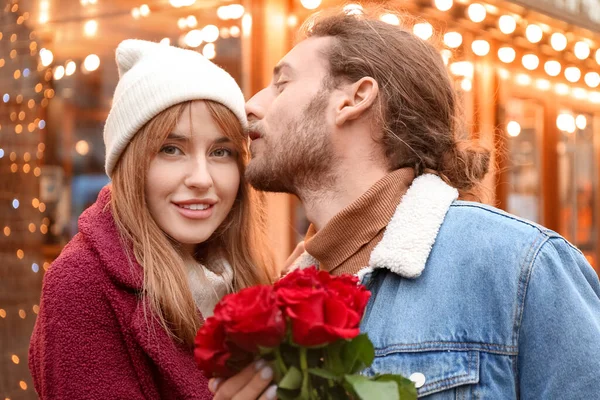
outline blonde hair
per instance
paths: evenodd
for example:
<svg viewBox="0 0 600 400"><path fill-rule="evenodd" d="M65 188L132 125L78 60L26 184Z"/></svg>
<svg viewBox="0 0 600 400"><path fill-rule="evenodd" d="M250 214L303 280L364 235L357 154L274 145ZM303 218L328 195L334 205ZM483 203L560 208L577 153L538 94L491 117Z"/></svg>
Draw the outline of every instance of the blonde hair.
<svg viewBox="0 0 600 400"><path fill-rule="evenodd" d="M126 249L132 248L134 257L143 269L143 292L145 303L150 309L153 315L173 339L191 346L201 323L188 283L184 259L177 246L160 228L151 215L146 202L145 184L147 172L151 161L158 152L168 134L174 129L181 115L192 102L184 102L165 110L150 121L135 135L118 162L113 172L111 209ZM208 241L197 246L197 259L207 263L205 267L210 268L210 263L216 260L222 258L228 261L233 271L233 290L238 290L252 285L271 283L276 273L266 234L266 215L264 211L264 195L255 191L242 179L236 200L226 219ZM247 140L240 122L228 108L216 102L205 101L210 114L224 135L231 139L239 154L238 164L242 178L249 157Z"/></svg>

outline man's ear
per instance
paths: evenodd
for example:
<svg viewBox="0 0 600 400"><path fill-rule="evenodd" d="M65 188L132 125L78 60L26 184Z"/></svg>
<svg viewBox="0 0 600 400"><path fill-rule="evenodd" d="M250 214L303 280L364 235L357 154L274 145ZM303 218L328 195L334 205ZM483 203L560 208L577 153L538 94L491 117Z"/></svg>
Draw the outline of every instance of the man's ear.
<svg viewBox="0 0 600 400"><path fill-rule="evenodd" d="M377 81L371 77L363 77L355 83L348 85L336 111L336 125L340 126L349 121L357 119L370 109L378 97L379 89Z"/></svg>

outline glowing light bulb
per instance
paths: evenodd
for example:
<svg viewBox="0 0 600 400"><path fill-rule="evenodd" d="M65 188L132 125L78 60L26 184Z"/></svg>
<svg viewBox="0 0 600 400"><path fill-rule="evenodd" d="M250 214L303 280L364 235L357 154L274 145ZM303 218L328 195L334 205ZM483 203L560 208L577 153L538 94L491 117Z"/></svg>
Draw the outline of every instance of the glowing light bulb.
<svg viewBox="0 0 600 400"><path fill-rule="evenodd" d="M596 72L590 72L586 74L584 78L585 82L589 87L594 88L595 88L600 85L600 75Z"/></svg>
<svg viewBox="0 0 600 400"><path fill-rule="evenodd" d="M522 57L522 63L525 68L529 70L534 70L538 68L540 62L538 57L534 54L527 54Z"/></svg>
<svg viewBox="0 0 600 400"><path fill-rule="evenodd" d="M479 56L484 56L488 54L490 50L490 43L485 40L476 40L472 42L472 49L473 53Z"/></svg>
<svg viewBox="0 0 600 400"><path fill-rule="evenodd" d="M550 60L545 63L544 68L545 72L550 76L554 77L559 75L561 71L562 67L560 63L559 62L554 60Z"/></svg>
<svg viewBox="0 0 600 400"><path fill-rule="evenodd" d="M514 49L510 47L503 47L498 50L498 56L501 61L505 63L510 63L514 61L516 57L516 53Z"/></svg>
<svg viewBox="0 0 600 400"><path fill-rule="evenodd" d="M498 23L500 31L505 34L509 34L513 33L516 29L516 22L515 18L509 15L502 15L499 19Z"/></svg>
<svg viewBox="0 0 600 400"><path fill-rule="evenodd" d="M587 59L589 56L591 51L589 45L585 42L581 41L574 44L574 53L577 58L583 60Z"/></svg>
<svg viewBox="0 0 600 400"><path fill-rule="evenodd" d="M549 90L551 87L551 82L545 79L537 79L536 82L536 88L545 91Z"/></svg>
<svg viewBox="0 0 600 400"><path fill-rule="evenodd" d="M575 120L575 123L578 129L583 130L586 128L587 124L587 120L585 116L580 114L580 115L577 116Z"/></svg>
<svg viewBox="0 0 600 400"><path fill-rule="evenodd" d="M575 67L569 67L565 69L565 76L568 81L574 83L579 81L581 77L581 72L579 68Z"/></svg>
<svg viewBox="0 0 600 400"><path fill-rule="evenodd" d="M460 33L456 32L449 32L445 34L444 35L444 42L448 47L453 48L458 48L462 43L462 36Z"/></svg>
<svg viewBox="0 0 600 400"><path fill-rule="evenodd" d="M203 36L202 31L196 29L188 32L185 36L184 41L187 46L195 48L200 46L203 41Z"/></svg>
<svg viewBox="0 0 600 400"><path fill-rule="evenodd" d="M76 70L76 63L73 61L68 61L65 68L65 74L68 76L70 76L74 74Z"/></svg>
<svg viewBox="0 0 600 400"><path fill-rule="evenodd" d="M100 60L98 56L94 54L90 54L85 58L83 66L86 71L91 72L92 72L98 69L100 65Z"/></svg>
<svg viewBox="0 0 600 400"><path fill-rule="evenodd" d="M565 49L567 46L567 39L565 35L561 33L557 32L551 35L550 41L552 48L557 51L561 51Z"/></svg>
<svg viewBox="0 0 600 400"><path fill-rule="evenodd" d="M214 25L206 25L202 30L202 37L205 42L210 43L214 42L215 41L219 38L219 28Z"/></svg>
<svg viewBox="0 0 600 400"><path fill-rule="evenodd" d="M453 0L435 0L434 5L435 3L436 8L437 8L441 11L447 11L451 9L453 5Z"/></svg>
<svg viewBox="0 0 600 400"><path fill-rule="evenodd" d="M54 77L54 80L59 80L63 78L65 74L65 68L61 65L60 65L55 68L55 69L53 77Z"/></svg>
<svg viewBox="0 0 600 400"><path fill-rule="evenodd" d="M388 13L380 16L380 20L387 23L391 25L399 25L400 23L400 19L394 14Z"/></svg>
<svg viewBox="0 0 600 400"><path fill-rule="evenodd" d="M413 29L413 33L420 38L424 40L427 40L432 37L433 33L433 29L432 25L426 22L421 22L423 23L418 23L414 25Z"/></svg>
<svg viewBox="0 0 600 400"><path fill-rule="evenodd" d="M84 34L87 36L92 36L96 35L98 27L98 23L94 20L90 20L85 23L84 28Z"/></svg>
<svg viewBox="0 0 600 400"><path fill-rule="evenodd" d="M301 3L303 7L309 10L312 10L318 8L321 4L322 0L301 0Z"/></svg>
<svg viewBox="0 0 600 400"><path fill-rule="evenodd" d="M526 31L526 36L528 40L532 43L537 43L541 40L543 36L543 32L539 25L531 24L527 26Z"/></svg>
<svg viewBox="0 0 600 400"><path fill-rule="evenodd" d="M474 22L478 23L483 21L486 17L486 10L484 6L475 2L468 7L467 13L470 19Z"/></svg>
<svg viewBox="0 0 600 400"><path fill-rule="evenodd" d="M521 132L521 128L520 124L516 121L510 121L507 125L507 132L511 137L515 137L519 136Z"/></svg>
<svg viewBox="0 0 600 400"><path fill-rule="evenodd" d="M42 65L45 67L49 66L53 61L53 53L49 50L42 48L39 53Z"/></svg>

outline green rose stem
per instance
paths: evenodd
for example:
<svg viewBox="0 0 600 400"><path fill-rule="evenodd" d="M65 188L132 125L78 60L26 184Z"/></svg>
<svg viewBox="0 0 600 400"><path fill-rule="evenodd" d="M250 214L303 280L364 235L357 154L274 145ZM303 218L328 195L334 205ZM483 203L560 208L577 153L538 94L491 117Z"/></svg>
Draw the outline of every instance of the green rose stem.
<svg viewBox="0 0 600 400"><path fill-rule="evenodd" d="M309 400L309 376L308 372L307 353L307 348L303 347L300 347L300 365L302 373L302 381L301 398Z"/></svg>
<svg viewBox="0 0 600 400"><path fill-rule="evenodd" d="M275 350L275 353L276 361L279 371L280 369L281 375L282 377L286 375L288 371L288 370L282 357L281 352L279 347L278 346Z"/></svg>

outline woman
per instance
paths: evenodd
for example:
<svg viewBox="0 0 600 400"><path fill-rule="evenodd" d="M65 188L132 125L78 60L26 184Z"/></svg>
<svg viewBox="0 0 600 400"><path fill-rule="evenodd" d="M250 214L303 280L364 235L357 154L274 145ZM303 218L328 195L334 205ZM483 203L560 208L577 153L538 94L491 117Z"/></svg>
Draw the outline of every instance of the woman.
<svg viewBox="0 0 600 400"><path fill-rule="evenodd" d="M235 82L226 72L195 52L138 40L127 40L119 45L116 55L120 78L104 131L106 150L106 171L113 181L99 193L97 202L84 212L79 219L79 233L71 241L45 275L40 311L30 344L30 369L40 398L91 399L125 398L130 399L211 399L206 380L195 366L192 353L194 337L204 318L210 316L216 303L223 295L251 285L270 282L275 273L264 266L272 266L257 196L242 179L248 152L243 126L246 122L243 95Z"/></svg>

